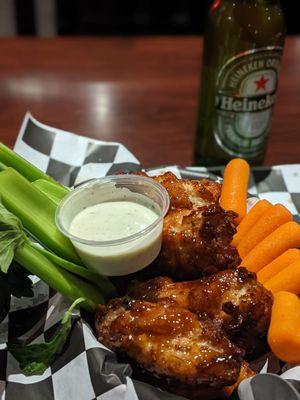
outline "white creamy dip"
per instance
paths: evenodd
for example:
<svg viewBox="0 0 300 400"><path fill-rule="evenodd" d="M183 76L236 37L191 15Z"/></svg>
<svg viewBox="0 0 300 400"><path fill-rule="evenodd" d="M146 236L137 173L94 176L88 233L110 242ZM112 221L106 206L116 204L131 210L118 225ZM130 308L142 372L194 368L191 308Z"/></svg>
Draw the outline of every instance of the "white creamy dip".
<svg viewBox="0 0 300 400"><path fill-rule="evenodd" d="M113 178L116 182L96 181L82 186L70 193L60 206L57 215L57 223L62 232L70 238L78 254L86 266L104 275L113 276L126 275L137 271L149 265L158 255L161 248L163 220L163 216L168 208L168 196L164 205L159 195L167 196L163 189L143 177L127 177L121 176ZM133 183L135 190L131 190ZM124 186L127 182L128 187Z"/></svg>
<svg viewBox="0 0 300 400"><path fill-rule="evenodd" d="M84 239L98 241L103 241L114 240L124 238L134 234L146 228L154 222L159 216L155 211L141 204L130 201L113 201L111 202L100 203L86 208L77 214L70 225L70 233L75 236Z"/></svg>

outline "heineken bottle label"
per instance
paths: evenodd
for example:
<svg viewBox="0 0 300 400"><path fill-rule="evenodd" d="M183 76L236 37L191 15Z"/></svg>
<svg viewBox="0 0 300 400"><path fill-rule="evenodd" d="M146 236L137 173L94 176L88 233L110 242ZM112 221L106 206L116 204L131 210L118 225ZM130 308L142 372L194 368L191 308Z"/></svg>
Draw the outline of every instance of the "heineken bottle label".
<svg viewBox="0 0 300 400"><path fill-rule="evenodd" d="M217 78L216 112L217 114L214 132L215 138L218 144L230 154L236 156L252 157L260 153L264 147L270 127L272 111L275 101L282 51L282 47L273 46L246 51L230 59L221 69Z"/></svg>

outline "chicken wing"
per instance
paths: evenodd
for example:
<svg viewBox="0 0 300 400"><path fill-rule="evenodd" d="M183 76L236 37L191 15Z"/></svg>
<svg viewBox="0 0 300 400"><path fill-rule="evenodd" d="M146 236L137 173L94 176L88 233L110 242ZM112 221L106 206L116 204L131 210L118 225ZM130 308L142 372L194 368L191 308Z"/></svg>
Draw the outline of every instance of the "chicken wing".
<svg viewBox="0 0 300 400"><path fill-rule="evenodd" d="M151 178L155 180L165 187L169 194L170 198L170 209L184 209L195 210L204 206L218 203L221 192L221 186L218 182L207 179L196 180L182 179L178 179L172 172L167 172L163 174Z"/></svg>
<svg viewBox="0 0 300 400"><path fill-rule="evenodd" d="M162 250L156 262L157 264L156 275L167 275L176 280L195 279L205 275L209 275L224 269L231 268L238 266L240 262L240 258L236 249L230 246L235 230L234 220L236 215L232 212L224 211L220 206L212 205L193 210L184 209L172 210L166 216L164 221Z"/></svg>
<svg viewBox="0 0 300 400"><path fill-rule="evenodd" d="M265 344L264 339L266 335L270 320L272 301L272 294L261 285L256 279L256 275L243 268L238 268L219 272L217 274L194 281L182 282L174 283L171 279L160 277L154 279L147 282L133 284L129 289L129 297L153 302L158 301L170 302L200 314L206 313L215 323L222 328L232 341L247 351L248 356Z"/></svg>
<svg viewBox="0 0 300 400"><path fill-rule="evenodd" d="M174 384L178 387L188 385L195 387L207 386L217 388L231 385L237 381L241 368L243 352L227 339L220 329L218 329L210 319L204 317L200 318L195 314L183 308L160 303L153 303L125 298L112 300L107 306L100 306L96 318L96 325L99 341L112 350L127 354L130 358L138 363L142 368L169 385Z"/></svg>
<svg viewBox="0 0 300 400"><path fill-rule="evenodd" d="M206 179L194 180L179 179L170 172L152 178L163 185L169 193L170 199L170 210L164 220L162 248L159 256L154 265L147 272L147 276L167 275L176 280L193 279L239 265L241 260L236 249L230 245L235 231L235 222L236 214L231 211L225 211L219 205L219 200L221 187L219 183Z"/></svg>
<svg viewBox="0 0 300 400"><path fill-rule="evenodd" d="M198 400L203 399L207 400L226 399L230 397L238 386L243 380L251 377L255 375L255 373L250 367L248 363L244 361L242 364L239 376L237 380L233 385L229 386L225 386L221 388L216 388L200 386L174 386L172 387L164 386L164 389L171 391L178 395L184 396L186 398L194 400Z"/></svg>

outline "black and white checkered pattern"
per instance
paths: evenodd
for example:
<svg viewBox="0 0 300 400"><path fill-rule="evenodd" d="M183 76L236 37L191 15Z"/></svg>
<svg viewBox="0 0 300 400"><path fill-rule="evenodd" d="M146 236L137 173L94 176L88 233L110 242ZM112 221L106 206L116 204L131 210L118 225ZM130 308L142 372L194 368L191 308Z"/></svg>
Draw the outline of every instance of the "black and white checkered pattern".
<svg viewBox="0 0 300 400"><path fill-rule="evenodd" d="M59 294L54 292L36 277L32 277L34 284L34 299L20 299L12 298L9 315L0 325L0 400L34 400L38 399L49 400L140 400L178 400L182 398L161 391L147 384L131 379L131 369L129 365L118 363L113 353L98 342L88 324L77 315L67 343L52 365L40 376L25 377L21 372L15 359L6 349L6 342L11 339L21 339L28 343L36 343L51 339L59 326L59 321L70 304ZM138 161L122 144L96 141L52 128L38 122L31 115L27 113L14 149L41 169L51 175L62 183L69 186L88 179L126 170L133 171L140 169ZM251 177L250 194L267 199L273 203L281 202L291 211L297 221L299 220L300 202L300 165L286 165L269 168L253 168ZM290 379L288 384L278 377L272 378L267 374L245 381L238 391L242 400L299 399L300 366L286 371L283 378ZM222 168L183 168L172 167L152 169L149 173L156 174L169 170L183 178L221 177L223 172ZM280 374L287 366L279 362L271 353L256 361L255 369ZM294 384L294 390L289 384ZM277 392L281 395L274 397Z"/></svg>
<svg viewBox="0 0 300 400"><path fill-rule="evenodd" d="M61 183L67 186L72 186L77 178L77 182L112 174L122 171L135 171L140 169L138 160L122 144L113 142L104 142L97 140L90 139L64 131L42 124L32 117L28 112L25 117L18 137L15 146L15 151L20 154L25 156L26 159Z"/></svg>

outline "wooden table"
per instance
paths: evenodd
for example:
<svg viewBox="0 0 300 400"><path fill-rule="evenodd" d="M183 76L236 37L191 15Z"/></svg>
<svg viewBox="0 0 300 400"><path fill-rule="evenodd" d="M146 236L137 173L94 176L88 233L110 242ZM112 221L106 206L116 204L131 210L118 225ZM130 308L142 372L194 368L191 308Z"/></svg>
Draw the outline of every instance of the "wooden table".
<svg viewBox="0 0 300 400"><path fill-rule="evenodd" d="M0 60L0 139L12 147L26 110L29 110L40 121L59 128L107 141L119 141L125 144L139 159L145 166L171 164L191 165L193 161L193 149L202 42L198 37L141 37L137 38L74 38L40 39L30 38L18 39L0 39ZM300 37L289 37L286 44L277 102L266 160L266 164L295 163L300 162Z"/></svg>

